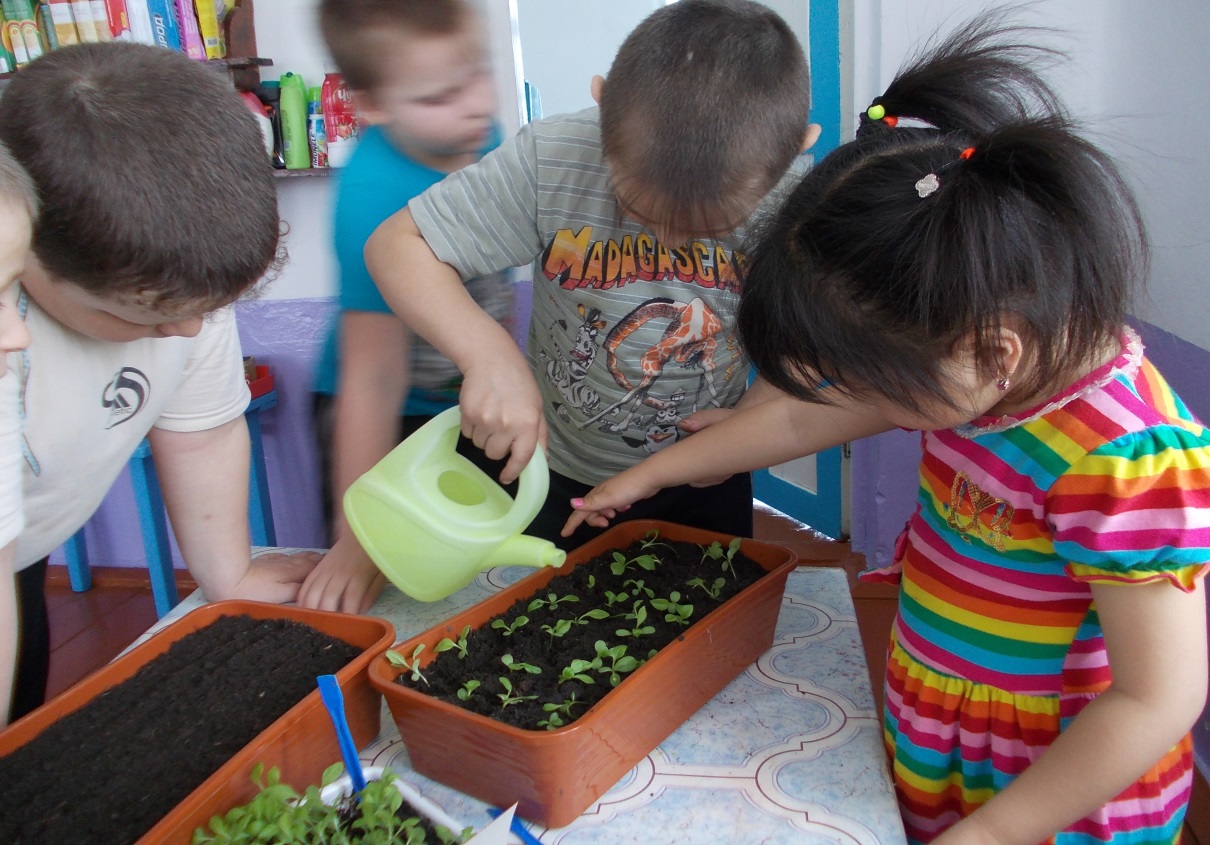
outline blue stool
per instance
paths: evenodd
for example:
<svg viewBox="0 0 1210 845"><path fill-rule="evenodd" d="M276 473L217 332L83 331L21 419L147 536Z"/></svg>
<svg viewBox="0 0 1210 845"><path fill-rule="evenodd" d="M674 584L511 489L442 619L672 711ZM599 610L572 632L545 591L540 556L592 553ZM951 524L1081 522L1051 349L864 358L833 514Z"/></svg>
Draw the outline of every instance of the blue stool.
<svg viewBox="0 0 1210 845"><path fill-rule="evenodd" d="M131 457L129 465L139 517L142 538L157 615L161 618L179 602L168 528L160 485L148 441L144 439ZM276 391L270 391L252 399L245 412L251 443L251 458L249 508L250 531L253 545L262 546L277 545L264 454L259 411L276 406ZM63 546L72 591L83 592L92 587L87 547L82 527Z"/></svg>

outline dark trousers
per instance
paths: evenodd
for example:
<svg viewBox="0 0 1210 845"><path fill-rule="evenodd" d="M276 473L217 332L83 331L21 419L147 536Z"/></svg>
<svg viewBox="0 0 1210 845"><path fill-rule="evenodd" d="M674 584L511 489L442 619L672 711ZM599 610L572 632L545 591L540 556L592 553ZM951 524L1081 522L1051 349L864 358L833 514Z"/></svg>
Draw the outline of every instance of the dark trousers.
<svg viewBox="0 0 1210 845"><path fill-rule="evenodd" d="M664 489L652 497L635 503L611 521L611 525L637 519L656 519L742 537L751 537L753 532L753 511L751 474L736 474L718 485L698 488L687 485ZM568 539L558 535L572 510L569 500L583 496L593 487L551 471L549 493L541 511L525 533L550 540L562 549L571 551L604 531L583 523Z"/></svg>
<svg viewBox="0 0 1210 845"><path fill-rule="evenodd" d="M45 592L48 558L44 558L16 574L18 625L18 650L10 720L16 720L42 705L45 700L49 671L50 642L49 623Z"/></svg>

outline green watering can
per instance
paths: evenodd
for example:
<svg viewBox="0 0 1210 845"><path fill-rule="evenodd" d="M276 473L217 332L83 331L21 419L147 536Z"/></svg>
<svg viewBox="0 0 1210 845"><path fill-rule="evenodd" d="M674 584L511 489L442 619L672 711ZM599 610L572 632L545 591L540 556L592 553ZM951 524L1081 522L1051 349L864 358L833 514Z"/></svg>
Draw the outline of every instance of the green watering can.
<svg viewBox="0 0 1210 845"><path fill-rule="evenodd" d="M456 450L462 417L456 406L441 413L413 433L348 488L342 504L350 528L374 563L399 590L421 601L438 601L467 586L479 572L498 565L560 566L567 555L551 542L522 534L539 511L548 493L549 477L545 456L539 447L521 474L515 500L497 482Z"/></svg>

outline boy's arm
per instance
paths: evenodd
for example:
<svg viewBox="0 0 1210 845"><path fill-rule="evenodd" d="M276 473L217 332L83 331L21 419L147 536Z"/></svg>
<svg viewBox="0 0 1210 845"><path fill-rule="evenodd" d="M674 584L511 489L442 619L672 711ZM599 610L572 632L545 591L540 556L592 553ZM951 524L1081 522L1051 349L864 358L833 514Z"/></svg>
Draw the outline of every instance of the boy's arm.
<svg viewBox="0 0 1210 845"><path fill-rule="evenodd" d="M179 548L190 571L209 601L238 598L283 603L295 600L300 585L315 561L308 555L291 556L274 555L252 562L248 523L248 507L250 444L245 420L242 416L214 428L192 432L176 432L152 427L148 435L166 507Z"/></svg>
<svg viewBox="0 0 1210 845"><path fill-rule="evenodd" d="M837 396L832 404L806 403L767 387L750 406L736 409L722 420L657 453L594 488L581 500L573 500L574 511L561 533L566 537L582 522L604 528L615 515L640 499L646 498L667 487L691 484L767 467L891 429L891 425L874 412L849 398Z"/></svg>
<svg viewBox="0 0 1210 845"><path fill-rule="evenodd" d="M335 544L303 583L297 602L304 607L353 613L364 613L381 591L385 579L348 530L341 503L348 487L389 453L397 443L400 414L407 393L410 368L410 330L395 314L364 311L343 311L341 316L338 390L334 402L335 423L332 443L324 445L331 451L333 469L332 492Z"/></svg>
<svg viewBox="0 0 1210 845"><path fill-rule="evenodd" d="M437 258L406 209L385 220L370 238L365 249L366 264L387 303L412 329L452 361L465 376L460 395L463 432L492 459L510 458L500 476L501 483L514 481L539 445L545 448L546 428L540 392L525 357L507 330L481 308L468 293L457 270Z"/></svg>
<svg viewBox="0 0 1210 845"><path fill-rule="evenodd" d="M1205 701L1207 680L1206 599L1202 588L1187 593L1166 582L1137 585L1092 584L1093 599L1103 630L1113 680L1109 689L1085 707L1052 745L1003 791L934 841L938 845L989 843L1030 845L1042 841L1111 800L1158 762L1187 733L1198 718Z"/></svg>

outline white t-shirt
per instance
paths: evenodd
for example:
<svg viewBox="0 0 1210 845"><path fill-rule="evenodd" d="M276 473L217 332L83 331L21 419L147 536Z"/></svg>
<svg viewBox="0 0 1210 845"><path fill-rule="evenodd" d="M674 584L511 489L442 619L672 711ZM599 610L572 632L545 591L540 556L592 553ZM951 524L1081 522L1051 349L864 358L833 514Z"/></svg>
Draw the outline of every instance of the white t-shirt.
<svg viewBox="0 0 1210 845"><path fill-rule="evenodd" d="M24 525L22 504L21 435L18 392L19 386L16 371L18 356L14 353L8 356L8 370L0 380L0 549L19 537Z"/></svg>
<svg viewBox="0 0 1210 845"><path fill-rule="evenodd" d="M47 555L73 535L92 515L150 428L182 432L209 430L237 418L246 410L249 400L233 309L224 309L208 317L196 338L150 338L124 343L97 341L62 326L23 294L20 302L32 338L30 348L20 355L21 407L24 413L22 445L26 526L18 542L15 564L18 571Z"/></svg>

